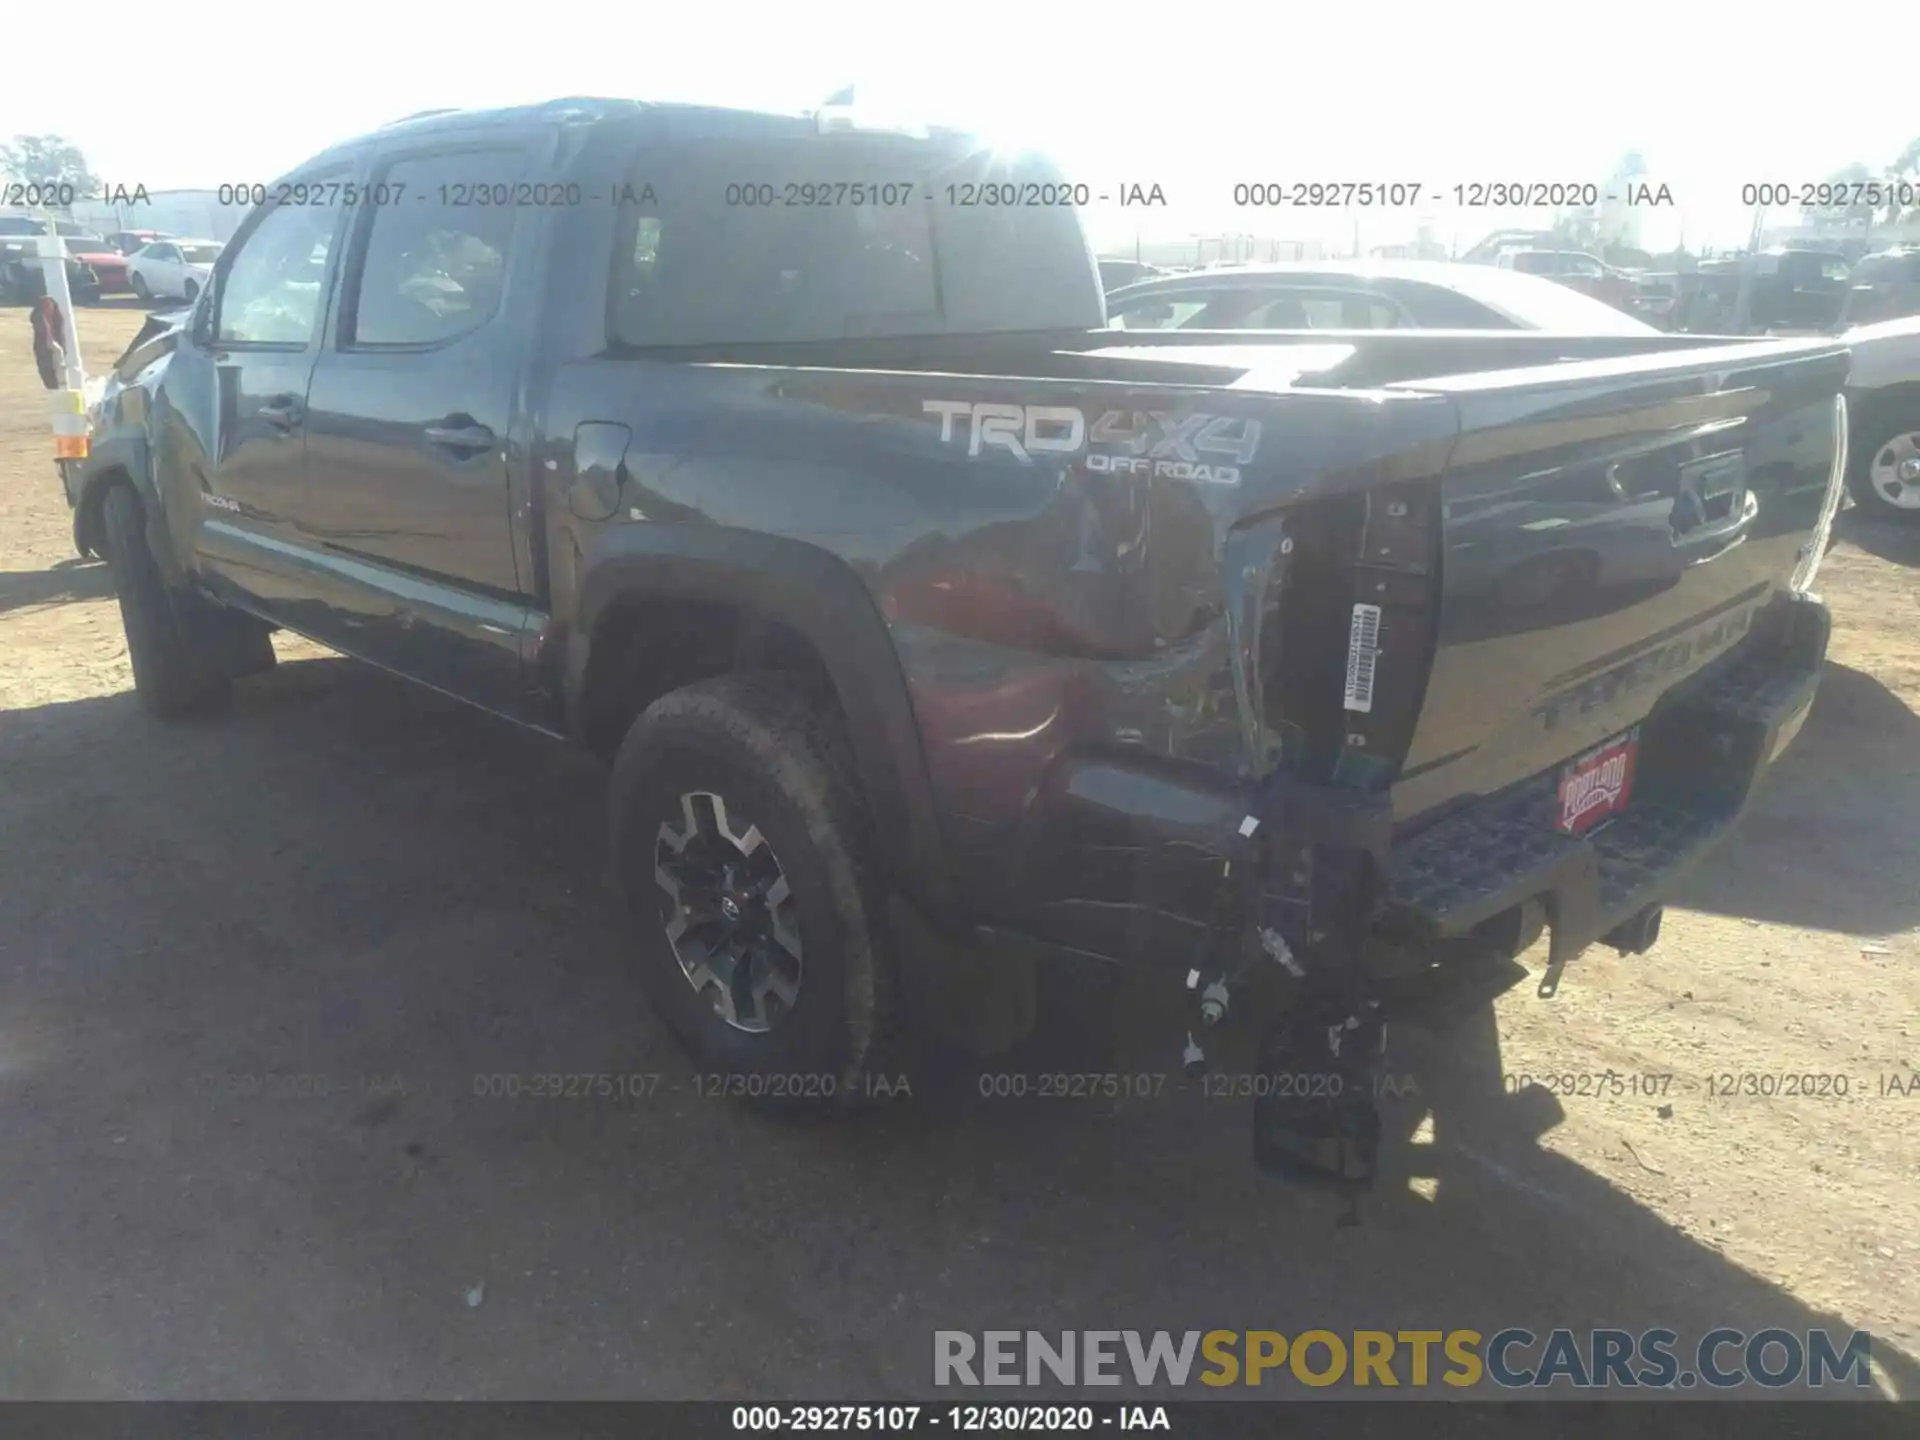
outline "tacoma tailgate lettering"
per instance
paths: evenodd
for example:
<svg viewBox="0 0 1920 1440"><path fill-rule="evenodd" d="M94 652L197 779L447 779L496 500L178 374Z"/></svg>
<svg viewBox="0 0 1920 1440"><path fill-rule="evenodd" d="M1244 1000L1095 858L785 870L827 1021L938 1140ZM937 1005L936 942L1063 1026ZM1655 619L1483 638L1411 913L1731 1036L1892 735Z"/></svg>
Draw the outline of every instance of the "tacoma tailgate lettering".
<svg viewBox="0 0 1920 1440"><path fill-rule="evenodd" d="M1707 657L1729 646L1747 632L1760 605L1755 601L1691 634L1643 652L1580 683L1534 707L1532 713L1544 730L1554 730L1568 713L1588 714L1597 707L1645 688L1656 681L1686 669L1693 659Z"/></svg>

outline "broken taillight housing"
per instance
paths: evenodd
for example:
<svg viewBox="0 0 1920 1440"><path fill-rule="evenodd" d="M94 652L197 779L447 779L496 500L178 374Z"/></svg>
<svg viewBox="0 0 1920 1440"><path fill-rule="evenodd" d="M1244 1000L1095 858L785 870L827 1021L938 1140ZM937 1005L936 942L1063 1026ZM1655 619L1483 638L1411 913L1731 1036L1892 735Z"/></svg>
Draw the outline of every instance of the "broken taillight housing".
<svg viewBox="0 0 1920 1440"><path fill-rule="evenodd" d="M1309 502L1291 513L1289 529L1296 546L1269 607L1261 661L1265 723L1281 737L1282 764L1305 781L1366 790L1384 789L1396 777L1410 746L1437 640L1440 604L1440 510L1436 480L1383 482L1371 488Z"/></svg>

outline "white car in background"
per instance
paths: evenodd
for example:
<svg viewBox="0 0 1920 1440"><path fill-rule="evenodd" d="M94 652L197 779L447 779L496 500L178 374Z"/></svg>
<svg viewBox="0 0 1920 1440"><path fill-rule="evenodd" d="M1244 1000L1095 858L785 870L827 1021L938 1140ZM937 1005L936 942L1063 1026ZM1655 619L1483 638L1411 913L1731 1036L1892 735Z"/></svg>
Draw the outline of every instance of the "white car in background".
<svg viewBox="0 0 1920 1440"><path fill-rule="evenodd" d="M1850 328L1838 337L1850 347L1852 360L1846 390L1849 407L1849 483L1855 501L1866 511L1882 519L1920 526L1920 315Z"/></svg>
<svg viewBox="0 0 1920 1440"><path fill-rule="evenodd" d="M179 298L192 301L206 284L222 248L219 242L190 239L164 239L149 243L129 257L127 264L130 286L142 300Z"/></svg>

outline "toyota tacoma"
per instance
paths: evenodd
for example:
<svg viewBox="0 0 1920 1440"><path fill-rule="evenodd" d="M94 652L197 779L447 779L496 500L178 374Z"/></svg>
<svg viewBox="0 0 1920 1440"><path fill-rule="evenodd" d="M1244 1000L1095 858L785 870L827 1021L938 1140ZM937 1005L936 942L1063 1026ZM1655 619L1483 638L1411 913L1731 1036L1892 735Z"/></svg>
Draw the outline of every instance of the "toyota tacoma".
<svg viewBox="0 0 1920 1440"><path fill-rule="evenodd" d="M946 132L876 132L827 113L796 117L584 100L414 118L328 150L286 178L242 225L193 308L142 335L68 485L80 544L111 559L140 701L161 717L202 711L274 658L269 633L282 627L604 756L610 767L610 860L650 999L704 1072L820 1079L811 1097L848 1096L933 1041L988 1047L1019 1031L1049 956L1137 968L1165 982L1167 1053L1204 1068L1212 1035L1252 1022L1263 1066L1342 1080L1260 1097L1255 1153L1285 1175L1363 1182L1378 1138L1364 1083L1393 1019L1435 1022L1517 983L1520 954L1550 932L1542 991L1588 946L1648 950L1674 883L1725 834L1810 708L1830 626L1811 585L1845 474L1847 349L1835 341L1499 332L1128 332L1107 329L1098 268L1058 174Z"/></svg>

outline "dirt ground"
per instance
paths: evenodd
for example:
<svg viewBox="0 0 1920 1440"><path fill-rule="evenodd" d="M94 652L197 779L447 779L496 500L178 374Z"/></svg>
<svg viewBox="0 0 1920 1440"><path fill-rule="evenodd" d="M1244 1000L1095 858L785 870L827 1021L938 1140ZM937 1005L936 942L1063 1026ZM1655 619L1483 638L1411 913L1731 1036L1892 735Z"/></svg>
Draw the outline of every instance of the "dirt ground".
<svg viewBox="0 0 1920 1440"><path fill-rule="evenodd" d="M1525 985L1446 1042L1397 1035L1394 1067L1419 1083L1389 1108L1403 1145L1358 1229L1336 1229L1329 1199L1275 1185L1250 1165L1244 1101L1205 1100L1177 1082L1156 1099L1024 1102L942 1094L844 1128L785 1128L688 1091L686 1068L639 998L600 886L599 774L591 763L299 641L218 720L163 728L138 713L108 573L74 557L22 310L0 312L0 1304L0 1397L872 1397L927 1394L933 1329L1669 1326L1870 1329L1881 1389L1920 1395L1920 538L1845 517L1819 584L1838 618L1831 660L1813 716L1737 837L1681 895L1651 956L1587 955L1546 1002ZM625 1099L500 1099L475 1077L556 1073L662 1076L653 1093ZM141 319L126 308L81 312L90 368L103 370Z"/></svg>

